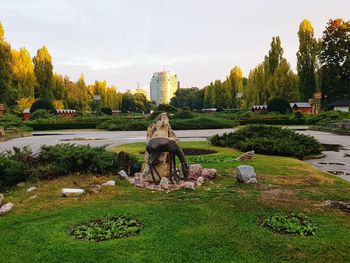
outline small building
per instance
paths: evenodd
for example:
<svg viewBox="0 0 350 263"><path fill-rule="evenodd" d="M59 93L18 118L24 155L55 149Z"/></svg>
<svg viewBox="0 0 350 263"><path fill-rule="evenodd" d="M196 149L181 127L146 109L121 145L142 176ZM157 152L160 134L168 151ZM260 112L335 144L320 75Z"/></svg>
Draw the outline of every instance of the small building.
<svg viewBox="0 0 350 263"><path fill-rule="evenodd" d="M291 107L293 112L307 113L311 113L311 107L309 103L307 102L292 102L294 103L290 103L290 107Z"/></svg>
<svg viewBox="0 0 350 263"><path fill-rule="evenodd" d="M76 110L66 109L56 109L56 111L57 115L65 117L74 117L76 114Z"/></svg>
<svg viewBox="0 0 350 263"><path fill-rule="evenodd" d="M336 111L338 111L349 112L350 104L350 100L344 99L340 100L338 100L328 105L330 108Z"/></svg>
<svg viewBox="0 0 350 263"><path fill-rule="evenodd" d="M22 113L23 119L23 121L28 121L30 118L30 108L26 108Z"/></svg>
<svg viewBox="0 0 350 263"><path fill-rule="evenodd" d="M251 107L251 111L255 113L262 113L267 111L267 105L255 105Z"/></svg>

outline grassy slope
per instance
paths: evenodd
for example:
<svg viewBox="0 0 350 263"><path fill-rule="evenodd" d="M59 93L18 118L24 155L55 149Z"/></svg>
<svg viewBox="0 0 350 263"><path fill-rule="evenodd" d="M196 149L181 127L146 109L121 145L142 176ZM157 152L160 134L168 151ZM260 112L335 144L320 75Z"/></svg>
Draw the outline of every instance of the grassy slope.
<svg viewBox="0 0 350 263"><path fill-rule="evenodd" d="M0 262L287 262L350 262L349 244L350 224L348 214L315 205L325 200L350 200L350 185L334 177L321 172L298 160L282 157L256 155L250 163L257 171L259 183L255 185L238 184L232 176L234 167L240 164L236 162L222 163L204 163L204 166L217 168L221 176L213 182L195 191L185 190L169 193L148 191L131 187L126 182L118 181L116 187L106 188L98 195L90 195L78 198L60 198L61 187L85 187L94 182L102 182L113 176L98 178L74 175L49 182L40 183L36 199L28 200L29 195L22 189L14 189L9 199L16 204L16 208L12 214L0 219L0 241L1 253ZM98 243L81 242L73 239L66 233L70 225L101 216L123 214L134 216L143 223L145 227L140 236ZM309 215L321 228L314 237L289 236L273 233L257 224L257 218L262 215L285 211L301 211ZM215 155L224 156L238 156L240 153L231 149L212 147L205 142L183 142L182 147L214 148L220 152ZM144 148L144 144L133 144L116 147L115 151L123 150L137 154ZM138 158L142 159L142 155L138 154Z"/></svg>

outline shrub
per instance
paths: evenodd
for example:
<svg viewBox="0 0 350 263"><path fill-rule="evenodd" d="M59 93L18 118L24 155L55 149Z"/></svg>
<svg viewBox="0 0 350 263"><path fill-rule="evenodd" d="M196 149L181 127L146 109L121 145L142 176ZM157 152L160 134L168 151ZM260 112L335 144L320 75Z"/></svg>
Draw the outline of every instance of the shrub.
<svg viewBox="0 0 350 263"><path fill-rule="evenodd" d="M49 111L53 114L56 114L56 111L53 105L50 101L43 99L37 99L32 105L30 109L30 112L33 113L37 110L40 109L44 109Z"/></svg>
<svg viewBox="0 0 350 263"><path fill-rule="evenodd" d="M289 102L283 98L274 98L268 103L267 107L267 111L270 112L278 112L284 114L291 111L291 108Z"/></svg>
<svg viewBox="0 0 350 263"><path fill-rule="evenodd" d="M173 118L180 119L186 119L193 118L196 116L189 110L182 110L180 111L179 111L175 113Z"/></svg>
<svg viewBox="0 0 350 263"><path fill-rule="evenodd" d="M156 111L161 112L173 113L177 112L177 110L174 106L167 104L159 104Z"/></svg>
<svg viewBox="0 0 350 263"><path fill-rule="evenodd" d="M19 127L22 126L22 119L16 116L17 115L9 114L5 114L2 116L0 116L0 127L9 128Z"/></svg>
<svg viewBox="0 0 350 263"><path fill-rule="evenodd" d="M111 217L109 218L104 218L96 220L91 221L71 227L70 234L77 239L88 241L96 241L96 242L114 239L119 238L128 237L137 235L142 231L143 225L136 220L131 218L125 217Z"/></svg>
<svg viewBox="0 0 350 263"><path fill-rule="evenodd" d="M305 135L299 134L291 130L278 127L262 125L250 125L231 133L225 133L222 135L215 135L209 139L213 145L222 146L228 146L236 148L242 151L248 151L253 150L258 153L271 155L292 156L299 158L303 158L305 156L315 154L320 154L322 150L322 146L314 137Z"/></svg>
<svg viewBox="0 0 350 263"><path fill-rule="evenodd" d="M27 168L28 168L24 163L8 158L5 154L1 154L0 157L0 189L12 186L22 181L26 180L27 176Z"/></svg>
<svg viewBox="0 0 350 263"><path fill-rule="evenodd" d="M221 118L196 117L198 118L184 119L172 119L171 118L170 123L173 129L178 130L200 129L214 129L229 128L233 128L236 124L236 122L234 121Z"/></svg>
<svg viewBox="0 0 350 263"><path fill-rule="evenodd" d="M261 224L266 227L274 231L287 234L298 234L303 236L307 236L314 235L318 229L318 227L316 224L312 223L306 215L300 213L298 214L292 213L287 215L273 215L267 218L263 219Z"/></svg>
<svg viewBox="0 0 350 263"><path fill-rule="evenodd" d="M109 107L102 107L100 111L105 114L108 115L112 115L112 109Z"/></svg>
<svg viewBox="0 0 350 263"><path fill-rule="evenodd" d="M35 110L33 113L32 112L30 117L32 120L41 119L46 119L54 117L54 116L51 111L44 109L39 109Z"/></svg>

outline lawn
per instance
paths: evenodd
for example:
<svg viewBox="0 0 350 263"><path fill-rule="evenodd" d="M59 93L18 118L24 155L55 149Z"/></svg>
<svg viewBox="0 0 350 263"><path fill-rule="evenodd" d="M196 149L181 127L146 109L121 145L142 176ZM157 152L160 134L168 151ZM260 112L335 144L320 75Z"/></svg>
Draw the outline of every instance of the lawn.
<svg viewBox="0 0 350 263"><path fill-rule="evenodd" d="M319 205L325 200L337 200L350 201L350 184L318 170L300 160L284 157L255 155L253 160L244 162L253 166L257 173L258 184L248 185L237 183L234 177L234 167L242 163L231 160L242 153L228 148L211 147L207 142L181 142L182 147L213 149L219 153L198 157L188 157L190 162L201 160L204 167L216 168L219 172L218 178L196 190L181 190L169 193L152 191L134 188L124 181L117 180L117 186L103 188L101 193L75 198L64 198L60 196L60 189L64 187L86 187L95 182L102 182L114 178L113 174L97 177L77 174L49 181L40 182L36 199L28 199L30 194L26 193L26 188L17 188L6 194L7 200L15 203L15 210L7 216L0 218L0 262L350 262L350 225L349 214L334 209L326 208ZM94 219L103 216L133 216L145 226L139 236L95 243L73 239L68 233L69 226ZM258 218L264 215L270 215L281 212L302 212L311 218L319 227L319 231L313 236L282 235L271 231L259 225ZM136 155L142 161L143 155L139 154L144 148L145 144L137 143L115 147L113 151L123 150Z"/></svg>

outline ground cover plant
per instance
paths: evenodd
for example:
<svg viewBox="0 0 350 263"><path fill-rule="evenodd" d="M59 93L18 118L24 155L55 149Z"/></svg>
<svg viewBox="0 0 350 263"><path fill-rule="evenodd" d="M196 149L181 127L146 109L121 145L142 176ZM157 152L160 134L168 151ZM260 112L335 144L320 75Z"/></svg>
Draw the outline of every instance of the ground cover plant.
<svg viewBox="0 0 350 263"><path fill-rule="evenodd" d="M322 146L314 137L310 136L299 134L289 129L278 127L263 125L250 125L231 133L225 133L221 135L215 135L209 139L213 145L220 146L227 146L236 148L242 151L248 151L253 150L258 153L271 155L292 156L299 158L303 158L304 156L321 154Z"/></svg>
<svg viewBox="0 0 350 263"><path fill-rule="evenodd" d="M12 212L0 220L0 245L2 249L1 261L6 262L206 262L350 262L349 246L350 226L348 214L337 209L320 206L325 200L335 200L350 201L350 188L349 183L323 172L295 158L255 154L253 160L244 162L231 161L223 158L221 162L201 163L204 167L218 169L218 177L211 183L207 183L195 191L188 189L168 193L164 192L154 192L133 187L127 181L116 179L115 175L88 176L84 174L75 174L37 182L36 199L30 198L35 193L27 193L25 188L16 187L5 193L6 202L12 202L16 205ZM86 242L73 238L68 231L72 225L77 225L107 215L111 217L125 215L135 218L144 225L141 234L130 238L123 238L100 242ZM293 212L306 214L319 228L315 236L283 235L274 232L257 223L257 218L262 215L288 214ZM100 184L109 180L116 180L116 186L103 188L99 194L90 194L74 198L61 198L61 189L68 187L81 188L85 189L93 184ZM217 147L204 142L180 142L181 147L213 150L217 152L206 156L227 156L238 157L243 153L232 148ZM253 165L257 174L258 183L251 185L238 183L234 177L234 168L242 164ZM139 153L145 149L145 142L117 146L111 151L118 152L123 151L134 154L139 161L143 161L144 155Z"/></svg>
<svg viewBox="0 0 350 263"><path fill-rule="evenodd" d="M296 214L292 212L291 214L283 215L279 214L270 216L266 218L262 219L262 225L272 230L280 233L289 234L297 234L305 236L315 235L319 227L311 221L307 216L301 213Z"/></svg>
<svg viewBox="0 0 350 263"><path fill-rule="evenodd" d="M132 218L124 217L106 217L76 225L70 228L70 233L74 238L86 241L96 241L96 242L109 240L113 239L133 236L137 235L141 232L143 225L136 220Z"/></svg>

